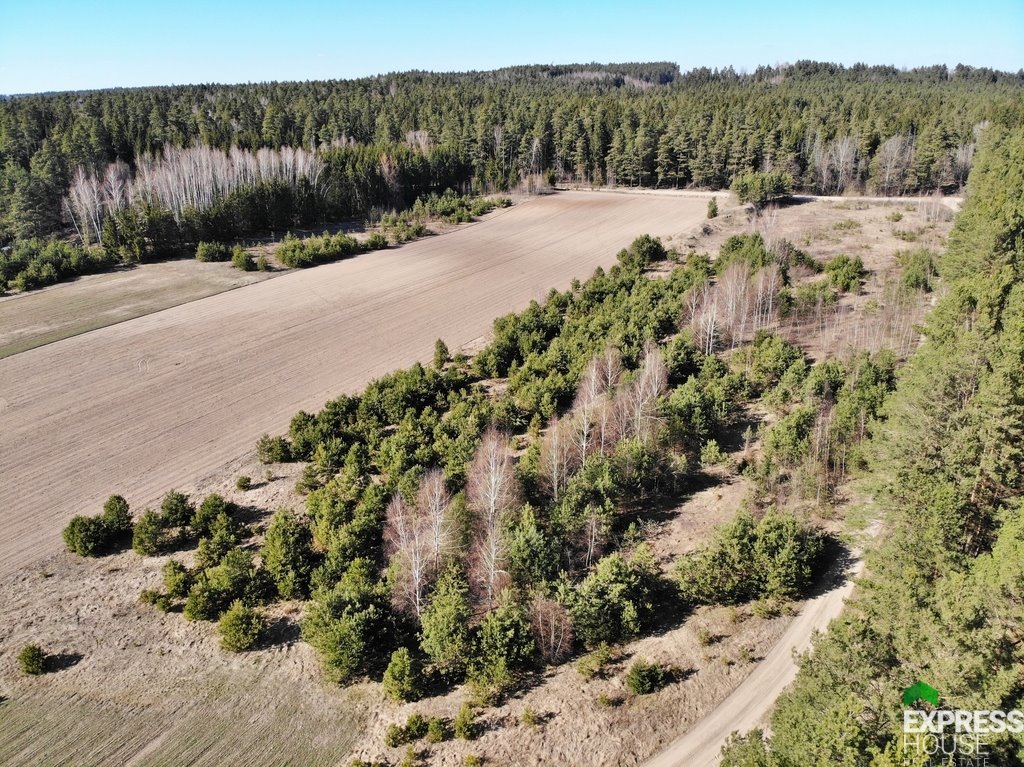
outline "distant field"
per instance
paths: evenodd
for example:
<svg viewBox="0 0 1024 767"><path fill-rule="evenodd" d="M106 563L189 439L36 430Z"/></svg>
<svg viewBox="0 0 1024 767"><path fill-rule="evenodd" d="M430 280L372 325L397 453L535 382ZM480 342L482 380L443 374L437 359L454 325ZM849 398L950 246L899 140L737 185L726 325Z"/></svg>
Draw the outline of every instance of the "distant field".
<svg viewBox="0 0 1024 767"><path fill-rule="evenodd" d="M93 510L111 492L122 492L135 507L152 502L172 486L187 488L252 448L255 439L264 431L281 431L298 408L316 408L333 395L361 387L370 379L430 355L435 338L442 337L454 348L487 334L495 316L505 313L614 261L616 251L642 232L668 236L686 231L704 219L706 201L686 197L566 192L528 201L453 232L327 266L289 274L49 344L0 360L0 506L5 516L0 536L0 573L9 572L59 548L59 531L72 514Z"/></svg>

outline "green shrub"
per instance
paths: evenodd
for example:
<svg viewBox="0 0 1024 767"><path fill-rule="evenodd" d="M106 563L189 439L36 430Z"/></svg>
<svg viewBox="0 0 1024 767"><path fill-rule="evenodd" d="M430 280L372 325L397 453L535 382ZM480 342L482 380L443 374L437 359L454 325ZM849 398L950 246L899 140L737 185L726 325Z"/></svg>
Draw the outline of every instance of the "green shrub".
<svg viewBox="0 0 1024 767"><path fill-rule="evenodd" d="M23 647L18 654L17 658L19 667L24 674L31 675L39 675L45 672L47 656L43 649L38 644L28 644Z"/></svg>
<svg viewBox="0 0 1024 767"><path fill-rule="evenodd" d="M63 532L64 541L68 550L83 556L98 556L118 550L131 540L133 523L128 504L122 496L112 494L104 504L103 511L100 515L89 517L80 515L73 517Z"/></svg>
<svg viewBox="0 0 1024 767"><path fill-rule="evenodd" d="M603 643L613 643L636 637L654 615L655 590L660 586L657 567L646 548L641 546L629 561L617 552L600 559L594 570L574 589L562 588L558 597L567 607L572 618L575 634L587 648L594 648Z"/></svg>
<svg viewBox="0 0 1024 767"><path fill-rule="evenodd" d="M861 257L850 258L848 255L840 254L827 263L825 269L829 277L828 281L830 286L842 292L860 293L862 283L867 274Z"/></svg>
<svg viewBox="0 0 1024 767"><path fill-rule="evenodd" d="M266 272L270 271L270 265L268 260L265 255L261 254L256 261L256 269L261 272Z"/></svg>
<svg viewBox="0 0 1024 767"><path fill-rule="evenodd" d="M250 649L256 644L265 628L265 621L258 611L246 605L240 600L235 600L224 614L220 618L218 626L221 637L221 648L234 652L240 652Z"/></svg>
<svg viewBox="0 0 1024 767"><path fill-rule="evenodd" d="M383 678L383 689L390 698L397 701L412 701L418 699L421 693L420 686L420 677L418 665L407 648L402 647L392 653L390 661Z"/></svg>
<svg viewBox="0 0 1024 767"><path fill-rule="evenodd" d="M426 736L429 726L428 722L424 716L418 712L414 712L408 718L405 726L406 738L411 741L420 739Z"/></svg>
<svg viewBox="0 0 1024 767"><path fill-rule="evenodd" d="M447 721L441 718L433 717L428 722L427 733L426 737L428 742L434 744L440 743L449 739L451 735Z"/></svg>
<svg viewBox="0 0 1024 767"><path fill-rule="evenodd" d="M611 649L607 643L601 643L596 649L580 658L576 663L576 670L584 679L588 681L602 674L604 669L613 659L613 654Z"/></svg>
<svg viewBox="0 0 1024 767"><path fill-rule="evenodd" d="M820 534L791 515L782 515L771 508L758 523L748 512L741 512L734 521L719 528L710 542L701 550L685 557L678 563L676 572L683 597L692 604L735 604L765 597L793 598L805 592L812 582L814 571L823 548L823 540Z"/></svg>
<svg viewBox="0 0 1024 767"><path fill-rule="evenodd" d="M717 217L719 213L717 198L713 197L708 201L707 212L707 219L713 219Z"/></svg>
<svg viewBox="0 0 1024 767"><path fill-rule="evenodd" d="M764 207L768 203L788 197L794 188L794 180L790 174L780 171L769 171L764 173L756 172L742 173L734 178L731 188L736 194L741 203L749 202L758 208Z"/></svg>
<svg viewBox="0 0 1024 767"><path fill-rule="evenodd" d="M370 234L365 243L368 250L377 250L386 249L388 246L388 241L386 236L379 232L374 232Z"/></svg>
<svg viewBox="0 0 1024 767"><path fill-rule="evenodd" d="M168 595L173 598L186 599L194 582L194 576L189 569L179 562L172 559L165 563L162 569L164 587Z"/></svg>
<svg viewBox="0 0 1024 767"><path fill-rule="evenodd" d="M485 763L483 757L475 754L469 754L464 757L463 763L464 767L482 767Z"/></svg>
<svg viewBox="0 0 1024 767"><path fill-rule="evenodd" d="M724 464L728 459L729 455L721 449L716 440L710 439L704 445L701 450L700 457L701 466L708 467Z"/></svg>
<svg viewBox="0 0 1024 767"><path fill-rule="evenodd" d="M526 706L521 715L520 720L523 725L529 727L537 726L540 722L540 718L537 712L532 707Z"/></svg>
<svg viewBox="0 0 1024 767"><path fill-rule="evenodd" d="M257 456L260 461L265 464L287 462L291 460L291 453L289 444L286 438L280 436L272 437L265 433L259 440L257 444Z"/></svg>
<svg viewBox="0 0 1024 767"><path fill-rule="evenodd" d="M99 556L106 549L107 539L105 525L100 517L88 517L79 515L72 518L63 532L63 539L68 550L85 557Z"/></svg>
<svg viewBox="0 0 1024 767"><path fill-rule="evenodd" d="M466 741L475 739L477 735L477 726L475 718L475 714L472 705L468 702L464 702L461 707L456 717L454 724L455 736Z"/></svg>
<svg viewBox="0 0 1024 767"><path fill-rule="evenodd" d="M314 236L300 240L288 235L281 244L275 255L282 264L290 268L306 268L352 256L370 249L367 245L344 233L332 235L326 233L320 236Z"/></svg>
<svg viewBox="0 0 1024 767"><path fill-rule="evenodd" d="M195 513L195 509L188 496L175 490L171 490L166 494L161 503L161 523L166 528L181 528L186 527L190 524Z"/></svg>
<svg viewBox="0 0 1024 767"><path fill-rule="evenodd" d="M256 263L253 259L250 253L237 244L232 250L231 255L231 261L233 267L247 272L256 270Z"/></svg>
<svg viewBox="0 0 1024 767"><path fill-rule="evenodd" d="M168 544L165 530L161 519L161 515L147 508L139 518L135 525L132 538L132 547L135 552L143 556L155 556L163 552Z"/></svg>
<svg viewBox="0 0 1024 767"><path fill-rule="evenodd" d="M204 499L193 515L190 521L190 527L195 534L202 537L211 535L214 524L221 514L232 515L235 507L218 494L209 494Z"/></svg>
<svg viewBox="0 0 1024 767"><path fill-rule="evenodd" d="M200 576L193 584L190 590L183 609L183 615L186 620L195 621L201 620L212 621L218 619L227 605L222 594L210 584L208 578Z"/></svg>
<svg viewBox="0 0 1024 767"><path fill-rule="evenodd" d="M247 475L241 475L236 480L235 486L238 491L246 492L252 488L252 479Z"/></svg>
<svg viewBox="0 0 1024 767"><path fill-rule="evenodd" d="M228 245L218 242L200 242L196 249L195 257L197 261L204 262L225 262L231 259L232 252Z"/></svg>
<svg viewBox="0 0 1024 767"><path fill-rule="evenodd" d="M901 285L910 290L917 290L929 293L933 288L933 283L936 277L935 256L932 252L924 249L919 249L914 251L902 252L897 255L903 270Z"/></svg>
<svg viewBox="0 0 1024 767"><path fill-rule="evenodd" d="M636 695L650 694L659 690L671 682L671 672L662 665L641 659L637 659L630 667L625 678L626 684L629 690Z"/></svg>
<svg viewBox="0 0 1024 767"><path fill-rule="evenodd" d="M384 737L385 745L390 748L394 748L404 744L406 735L404 728L400 725L396 723L390 723L386 729Z"/></svg>

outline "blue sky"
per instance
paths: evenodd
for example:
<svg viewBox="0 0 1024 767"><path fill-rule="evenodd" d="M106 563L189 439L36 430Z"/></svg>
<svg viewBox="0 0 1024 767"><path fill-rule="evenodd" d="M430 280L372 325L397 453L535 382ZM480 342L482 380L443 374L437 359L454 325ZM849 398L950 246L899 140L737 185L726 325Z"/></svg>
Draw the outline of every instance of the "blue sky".
<svg viewBox="0 0 1024 767"><path fill-rule="evenodd" d="M1024 67L1024 0L927 0L860 0L843 3L734 0L730 2L628 0L475 2L369 0L361 3L297 0L287 3L183 0L158 4L144 0L0 0L0 93L182 83L344 78L411 69L445 70L489 69L513 64L669 60L684 68L733 66L739 69L805 59L910 66L960 62L1014 71Z"/></svg>

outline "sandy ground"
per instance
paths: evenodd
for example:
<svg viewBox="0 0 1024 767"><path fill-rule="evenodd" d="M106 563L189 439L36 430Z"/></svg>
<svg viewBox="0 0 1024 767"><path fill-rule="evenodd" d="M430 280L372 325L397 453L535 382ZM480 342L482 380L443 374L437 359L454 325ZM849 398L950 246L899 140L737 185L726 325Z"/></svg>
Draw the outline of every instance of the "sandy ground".
<svg viewBox="0 0 1024 767"><path fill-rule="evenodd" d="M232 268L229 263L202 263L191 260L177 260L143 265L110 273L91 275L31 292L0 297L0 358L5 357L59 340L266 279L273 273L245 272Z"/></svg>
<svg viewBox="0 0 1024 767"><path fill-rule="evenodd" d="M226 463L251 450L261 432L280 432L299 408L313 409L339 393L359 389L372 378L431 355L434 340L442 336L453 349L488 333L492 319L545 295L551 286L566 287L573 277L586 278L596 266L614 264L615 252L643 232L667 236L690 229L705 216L704 205L692 199L569 192L533 199L448 234L257 283L0 359L0 515L0 575L56 550L62 525L75 513L94 512L109 493L121 492L135 508L152 503L172 486L196 486L203 478L219 474Z"/></svg>
<svg viewBox="0 0 1024 767"><path fill-rule="evenodd" d="M853 578L861 572L863 561L858 559L852 563L844 563L836 569L842 570L823 592L810 599L803 605L797 618L791 622L782 636L751 672L719 706L661 752L644 763L644 767L713 767L720 763L722 746L732 732L746 733L757 726L765 726L775 700L795 679L798 671L795 656L809 651L814 633L826 630L830 622L841 613L845 601L853 591Z"/></svg>

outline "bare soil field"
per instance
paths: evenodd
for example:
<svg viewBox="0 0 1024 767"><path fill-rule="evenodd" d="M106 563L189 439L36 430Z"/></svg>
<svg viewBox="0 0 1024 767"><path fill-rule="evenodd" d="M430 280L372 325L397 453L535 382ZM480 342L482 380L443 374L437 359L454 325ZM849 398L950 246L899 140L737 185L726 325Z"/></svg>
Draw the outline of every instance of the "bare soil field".
<svg viewBox="0 0 1024 767"><path fill-rule="evenodd" d="M614 264L615 252L643 232L669 237L693 227L704 217L704 205L691 199L569 192L530 200L451 233L314 269L292 273L50 344L0 360L0 508L4 517L0 538L0 575L56 550L62 525L75 513L93 512L111 492L121 492L137 510L174 486L194 486L205 477L219 474L226 463L251 450L260 433L282 431L298 408L312 409L343 392L356 390L373 378L431 355L434 340L442 336L453 349L488 333L492 319L602 266Z"/></svg>
<svg viewBox="0 0 1024 767"><path fill-rule="evenodd" d="M0 358L5 357L56 341L266 279L273 273L242 272L225 263L202 263L189 259L139 265L130 269L83 277L31 292L0 297Z"/></svg>

